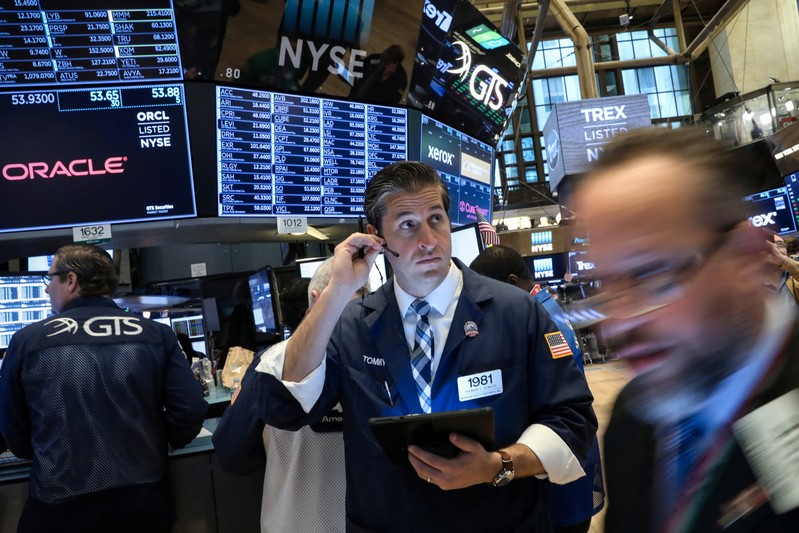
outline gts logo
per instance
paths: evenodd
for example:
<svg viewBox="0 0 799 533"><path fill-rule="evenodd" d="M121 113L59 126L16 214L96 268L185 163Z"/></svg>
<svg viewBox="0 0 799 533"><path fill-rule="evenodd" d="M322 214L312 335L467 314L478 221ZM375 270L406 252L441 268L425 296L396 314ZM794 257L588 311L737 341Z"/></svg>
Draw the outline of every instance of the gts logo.
<svg viewBox="0 0 799 533"><path fill-rule="evenodd" d="M448 165L453 165L454 154L429 145L428 150L428 157L435 161L441 162Z"/></svg>

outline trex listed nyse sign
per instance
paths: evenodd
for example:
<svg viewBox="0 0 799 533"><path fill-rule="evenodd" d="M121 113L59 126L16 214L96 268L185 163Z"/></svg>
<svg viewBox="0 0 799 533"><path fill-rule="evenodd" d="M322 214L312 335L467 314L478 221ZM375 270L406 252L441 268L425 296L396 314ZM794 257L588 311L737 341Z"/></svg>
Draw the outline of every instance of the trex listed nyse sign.
<svg viewBox="0 0 799 533"><path fill-rule="evenodd" d="M604 145L617 135L635 128L651 126L651 120L647 95L631 95L627 96L599 98L555 104L544 128L545 149L550 156L549 161L550 187L553 192L565 176L583 173L589 169L591 163L599 157Z"/></svg>

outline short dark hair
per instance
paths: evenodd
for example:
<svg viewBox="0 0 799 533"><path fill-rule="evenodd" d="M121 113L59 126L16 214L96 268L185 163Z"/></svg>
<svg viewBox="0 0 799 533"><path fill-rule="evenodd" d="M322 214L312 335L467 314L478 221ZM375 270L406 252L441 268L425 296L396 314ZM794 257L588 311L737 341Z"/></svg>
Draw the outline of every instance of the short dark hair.
<svg viewBox="0 0 799 533"><path fill-rule="evenodd" d="M118 279L113 260L107 252L98 246L82 244L65 245L58 249L55 254L54 260L57 264L59 269L74 273L77 277L81 296L113 296L118 286ZM62 274L62 280L66 274Z"/></svg>
<svg viewBox="0 0 799 533"><path fill-rule="evenodd" d="M530 272L522 256L515 250L506 246L496 245L485 249L472 261L470 268L478 273L502 282L507 282L510 275L514 275L521 279L532 280Z"/></svg>
<svg viewBox="0 0 799 533"><path fill-rule="evenodd" d="M696 213L699 221L708 227L723 231L746 219L749 210L743 198L748 193L745 187L753 164L749 155L739 150L729 150L730 146L711 138L703 131L697 128L686 127L675 129L660 127L635 129L618 136L605 146L598 159L590 169L591 173L603 172L645 157L668 157L679 163L692 167L697 173L697 189L686 192L697 202Z"/></svg>
<svg viewBox="0 0 799 533"><path fill-rule="evenodd" d="M440 192L444 209L448 213L450 205L450 197L447 187L433 167L424 163L412 161L402 161L389 165L376 173L366 187L364 202L364 210L368 223L380 229L382 219L386 211L386 202L391 195L398 193L415 193L431 187L438 187Z"/></svg>
<svg viewBox="0 0 799 533"><path fill-rule="evenodd" d="M280 303L282 314L283 324L293 330L295 330L304 317L309 307L308 290L310 278L295 278L280 292Z"/></svg>

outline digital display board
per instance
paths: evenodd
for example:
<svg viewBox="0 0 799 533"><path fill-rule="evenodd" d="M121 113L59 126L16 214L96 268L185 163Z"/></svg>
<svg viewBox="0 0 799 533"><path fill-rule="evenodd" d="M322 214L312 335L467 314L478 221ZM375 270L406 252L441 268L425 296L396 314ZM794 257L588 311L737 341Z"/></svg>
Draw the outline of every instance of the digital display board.
<svg viewBox="0 0 799 533"><path fill-rule="evenodd" d="M567 254L561 253L541 256L533 256L524 258L533 277L534 281L551 281L563 279L565 273L568 265L568 259Z"/></svg>
<svg viewBox="0 0 799 533"><path fill-rule="evenodd" d="M180 84L152 86L107 86L103 88L80 88L8 92L0 94L0 197L4 200L0 222L0 232L74 226L83 224L145 221L196 216L186 121L184 91Z"/></svg>
<svg viewBox="0 0 799 533"><path fill-rule="evenodd" d="M277 331L276 307L276 303L273 297L271 267L266 267L255 272L249 276L248 280L251 296L253 317L256 330L265 333L273 333Z"/></svg>
<svg viewBox="0 0 799 533"><path fill-rule="evenodd" d="M51 307L49 297L45 291L45 286L41 275L28 274L0 275L0 348L7 348L14 333L26 326L44 319L50 315Z"/></svg>
<svg viewBox="0 0 799 533"><path fill-rule="evenodd" d="M469 224L477 221L476 210L480 212L489 221L491 217L492 196L491 185L491 175L493 151L489 145L425 115L421 115L420 138L418 160L430 165L438 171L448 188L451 199L449 214L452 224L457 225ZM411 157L417 156L411 152Z"/></svg>
<svg viewBox="0 0 799 533"><path fill-rule="evenodd" d="M137 81L180 80L183 76L179 55L177 33L173 8L171 0L95 0L89 1L47 0L0 0L0 85L60 85L88 83L128 83Z"/></svg>
<svg viewBox="0 0 799 533"><path fill-rule="evenodd" d="M744 201L751 202L749 222L756 227L761 227L769 229L779 234L796 232L797 226L797 219L792 209L787 186L777 188L744 197Z"/></svg>
<svg viewBox="0 0 799 533"><path fill-rule="evenodd" d="M407 159L407 114L406 109L321 98L219 86L217 92L218 216L254 216L299 215L330 217L363 215L363 198L367 181L379 170L393 162Z"/></svg>
<svg viewBox="0 0 799 533"><path fill-rule="evenodd" d="M171 326L176 334L182 333L187 335L190 339L203 338L204 334L203 319L202 315L194 315L188 316L171 318Z"/></svg>

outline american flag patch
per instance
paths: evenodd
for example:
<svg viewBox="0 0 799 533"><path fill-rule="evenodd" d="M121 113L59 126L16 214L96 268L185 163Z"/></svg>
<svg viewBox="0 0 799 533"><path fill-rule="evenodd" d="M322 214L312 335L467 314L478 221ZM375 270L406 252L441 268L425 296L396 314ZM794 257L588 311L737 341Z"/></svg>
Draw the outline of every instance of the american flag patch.
<svg viewBox="0 0 799 533"><path fill-rule="evenodd" d="M550 333L544 335L546 341L549 349L552 355L553 359L569 356L573 356L573 353L561 331Z"/></svg>

